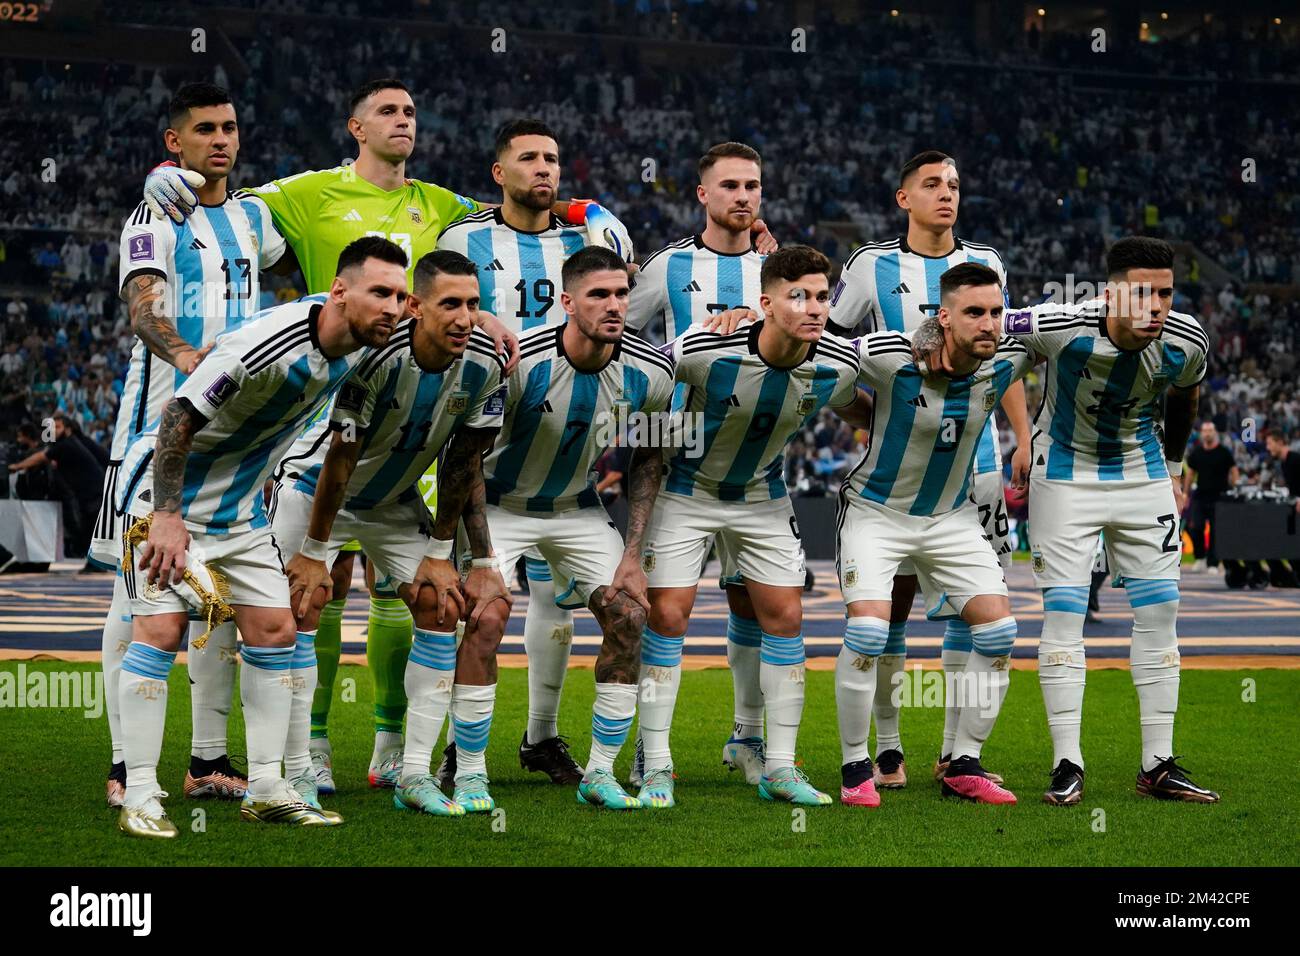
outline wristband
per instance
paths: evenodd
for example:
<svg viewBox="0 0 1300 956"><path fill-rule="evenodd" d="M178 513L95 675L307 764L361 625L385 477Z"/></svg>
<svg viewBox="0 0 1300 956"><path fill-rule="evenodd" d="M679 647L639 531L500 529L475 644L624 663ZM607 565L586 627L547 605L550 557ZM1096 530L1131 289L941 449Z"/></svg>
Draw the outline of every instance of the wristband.
<svg viewBox="0 0 1300 956"><path fill-rule="evenodd" d="M306 558L316 561L325 562L328 556L328 542L321 541L311 538L309 535L305 540L300 551Z"/></svg>
<svg viewBox="0 0 1300 956"><path fill-rule="evenodd" d="M476 558L472 560L471 567L477 569L483 568L486 569L499 569L499 564L498 559L494 556L483 558Z"/></svg>
<svg viewBox="0 0 1300 956"><path fill-rule="evenodd" d="M580 226L585 224L588 208L596 204L593 200L577 199L568 200L568 207L565 220L569 225Z"/></svg>
<svg viewBox="0 0 1300 956"><path fill-rule="evenodd" d="M1166 459L1165 463L1167 467L1170 477L1178 477L1182 475L1183 471L1183 461L1173 461Z"/></svg>
<svg viewBox="0 0 1300 956"><path fill-rule="evenodd" d="M434 559L451 561L454 548L454 539L440 539L430 536L425 551L425 557Z"/></svg>

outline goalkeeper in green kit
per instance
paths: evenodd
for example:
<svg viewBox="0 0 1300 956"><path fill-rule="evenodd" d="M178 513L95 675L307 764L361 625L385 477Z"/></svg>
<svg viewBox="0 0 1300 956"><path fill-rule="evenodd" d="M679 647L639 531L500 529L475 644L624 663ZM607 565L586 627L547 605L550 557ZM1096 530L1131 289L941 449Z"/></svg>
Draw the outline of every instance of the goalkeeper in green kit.
<svg viewBox="0 0 1300 956"><path fill-rule="evenodd" d="M331 169L305 172L242 191L239 195L265 202L277 230L283 235L304 276L308 293L328 293L342 248L360 236L382 235L406 251L410 270L433 248L442 229L487 205L434 184L406 178L405 165L415 145L416 109L408 89L397 79L381 79L364 84L353 94L348 126L360 149L355 163ZM402 726L406 708L404 674L412 637L412 616L394 591L372 584L367 639L367 659L374 683L376 739L369 774L371 785L393 787L401 773ZM315 642L319 678L311 710L311 750L321 794L334 791L326 724L341 647L341 613L352 574L352 557L346 550L333 570L334 594L322 612ZM166 163L149 173L143 197L154 214L181 223L197 205L193 174ZM554 210L560 218L603 235L627 259L632 247L622 224L599 205L584 201L558 202ZM496 340L499 352L508 352L507 374L518 363L517 340L496 318L480 310L482 328ZM434 510L436 496L432 470L420 484L430 511Z"/></svg>

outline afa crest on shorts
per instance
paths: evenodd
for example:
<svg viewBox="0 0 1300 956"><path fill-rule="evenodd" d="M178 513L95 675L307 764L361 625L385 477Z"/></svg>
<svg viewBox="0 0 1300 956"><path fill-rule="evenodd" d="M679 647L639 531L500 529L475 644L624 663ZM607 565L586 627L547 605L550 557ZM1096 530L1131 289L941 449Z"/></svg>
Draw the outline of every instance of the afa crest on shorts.
<svg viewBox="0 0 1300 956"><path fill-rule="evenodd" d="M469 393L463 390L459 390L450 394L446 403L446 409L449 415L458 416L463 414L468 410Z"/></svg>
<svg viewBox="0 0 1300 956"><path fill-rule="evenodd" d="M1038 573L1044 573L1046 567L1044 557L1040 551L1033 551L1031 563L1033 572Z"/></svg>
<svg viewBox="0 0 1300 956"><path fill-rule="evenodd" d="M856 586L858 578L857 570L855 566L851 566L844 571L843 580L843 586L846 588L852 588Z"/></svg>
<svg viewBox="0 0 1300 956"><path fill-rule="evenodd" d="M655 570L656 562L656 557L655 552L652 548L648 548L643 551L642 560L642 568L644 572L649 573Z"/></svg>

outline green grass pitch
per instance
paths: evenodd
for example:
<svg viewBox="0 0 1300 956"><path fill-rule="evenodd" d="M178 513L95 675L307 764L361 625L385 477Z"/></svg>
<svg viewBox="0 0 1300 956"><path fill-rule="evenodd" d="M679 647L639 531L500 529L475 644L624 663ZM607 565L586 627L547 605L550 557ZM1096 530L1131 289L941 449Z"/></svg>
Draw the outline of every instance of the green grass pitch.
<svg viewBox="0 0 1300 956"><path fill-rule="evenodd" d="M1089 773L1084 803L1075 809L1051 808L1039 802L1052 755L1035 672L1013 671L1010 695L983 760L1021 797L1016 807L983 807L941 798L929 772L942 730L939 708L904 708L901 732L911 755L907 790L884 793L884 807L873 812L838 804L839 760L832 672L810 672L799 757L814 783L837 798L835 805L794 813L789 805L768 803L719 761L731 721L731 681L725 669L685 672L674 727L679 805L669 811L606 812L578 805L571 787L557 787L520 770L515 753L525 720L526 673L503 669L488 759L495 797L504 814L438 820L393 808L390 793L369 790L364 776L372 744L368 672L357 666L340 667L336 696L347 678L355 681L356 702L336 701L331 718L336 774L342 792L326 802L346 816L345 826L329 831L304 831L242 823L234 803L186 802L180 791L188 754L189 700L185 670L178 666L171 676L169 719L159 778L172 795L166 804L182 835L170 844L131 840L117 833L114 814L103 803L103 778L108 762L107 725L69 709L5 709L3 734L4 798L0 803L1 865L737 865L1044 865L1057 866L1186 865L1295 865L1300 862L1300 807L1289 777L1296 758L1300 671L1187 671L1183 675L1177 742L1196 781L1221 791L1223 802L1212 806L1160 803L1134 794L1139 739L1135 696L1127 671L1103 670L1089 673L1083 738ZM588 753L592 671L574 670L567 681L561 724L581 761ZM27 670L96 670L94 664L28 663ZM206 832L193 832L193 810L206 810ZM1243 701L1243 680L1254 680L1254 702ZM633 746L628 742L617 769L625 775ZM243 752L241 717L231 750Z"/></svg>

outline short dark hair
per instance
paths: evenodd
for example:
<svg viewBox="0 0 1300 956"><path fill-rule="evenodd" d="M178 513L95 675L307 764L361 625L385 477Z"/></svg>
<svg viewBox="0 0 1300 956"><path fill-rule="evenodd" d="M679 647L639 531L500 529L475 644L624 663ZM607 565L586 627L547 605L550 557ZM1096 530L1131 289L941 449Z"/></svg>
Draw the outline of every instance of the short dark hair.
<svg viewBox="0 0 1300 956"><path fill-rule="evenodd" d="M705 152L698 162L698 170L700 178L720 159L728 157L737 157L755 162L761 169L762 163L760 154L753 147L738 142L730 141L714 145Z"/></svg>
<svg viewBox="0 0 1300 956"><path fill-rule="evenodd" d="M346 245L339 256L336 275L342 274L346 269L363 264L367 259L376 258L384 262L400 265L405 269L408 265L408 259L401 247L381 236L363 236Z"/></svg>
<svg viewBox="0 0 1300 956"><path fill-rule="evenodd" d="M178 130L192 108L229 104L233 101L225 89L210 83L201 82L184 84L176 92L169 104L169 127Z"/></svg>
<svg viewBox="0 0 1300 956"><path fill-rule="evenodd" d="M941 301L945 300L960 287L995 285L1001 288L1001 281L996 271L987 265L966 261L947 270L940 277L939 285Z"/></svg>
<svg viewBox="0 0 1300 956"><path fill-rule="evenodd" d="M506 122L498 130L495 138L494 155L499 158L503 153L507 151L513 139L519 136L536 135L549 137L558 143L558 138L553 130L543 121L533 118L518 118Z"/></svg>
<svg viewBox="0 0 1300 956"><path fill-rule="evenodd" d="M477 266L465 256L453 250L439 249L426 254L417 262L413 271L413 290L420 294L430 289L436 276L442 274L468 276L477 276Z"/></svg>
<svg viewBox="0 0 1300 956"><path fill-rule="evenodd" d="M949 163L955 166L955 160L949 155L938 150L930 149L920 152L904 163L899 174L899 188L902 188L909 177L923 166L935 163Z"/></svg>
<svg viewBox="0 0 1300 956"><path fill-rule="evenodd" d="M627 264L615 251L603 246L585 246L566 259L562 267L562 285L565 290L569 289L581 279L592 273L602 271L621 271L627 274L628 270Z"/></svg>
<svg viewBox="0 0 1300 956"><path fill-rule="evenodd" d="M33 441L40 441L40 433L35 424L28 422L22 422L17 429L17 435L28 438Z"/></svg>
<svg viewBox="0 0 1300 956"><path fill-rule="evenodd" d="M1278 441L1285 445L1289 446L1291 441L1289 432L1281 427L1268 429L1264 440L1273 439Z"/></svg>
<svg viewBox="0 0 1300 956"><path fill-rule="evenodd" d="M380 91L388 89L398 89L409 93L409 90L399 79L388 77L369 81L361 85L353 92L350 102L350 115L355 115L359 105L370 96Z"/></svg>
<svg viewBox="0 0 1300 956"><path fill-rule="evenodd" d="M831 266L829 259L819 251L806 245L793 245L781 248L764 259L760 273L760 286L764 292L778 281L795 281L803 276L816 273L826 275L828 279Z"/></svg>
<svg viewBox="0 0 1300 956"><path fill-rule="evenodd" d="M1172 269L1174 265L1174 254L1172 246L1163 240L1144 236L1130 236L1116 241L1106 253L1107 276L1112 278L1134 269Z"/></svg>

